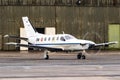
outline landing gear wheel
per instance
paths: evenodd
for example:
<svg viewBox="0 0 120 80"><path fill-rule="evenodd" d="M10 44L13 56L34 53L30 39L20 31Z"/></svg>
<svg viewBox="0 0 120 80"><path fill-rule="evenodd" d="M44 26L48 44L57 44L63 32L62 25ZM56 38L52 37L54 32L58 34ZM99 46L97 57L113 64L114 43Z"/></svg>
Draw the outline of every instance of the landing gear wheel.
<svg viewBox="0 0 120 80"><path fill-rule="evenodd" d="M77 55L77 59L81 59L82 55L82 53L80 53Z"/></svg>
<svg viewBox="0 0 120 80"><path fill-rule="evenodd" d="M82 59L86 59L86 56L84 55L82 55Z"/></svg>
<svg viewBox="0 0 120 80"><path fill-rule="evenodd" d="M84 55L81 54L83 53L79 53L77 56L77 59L86 59L86 56Z"/></svg>

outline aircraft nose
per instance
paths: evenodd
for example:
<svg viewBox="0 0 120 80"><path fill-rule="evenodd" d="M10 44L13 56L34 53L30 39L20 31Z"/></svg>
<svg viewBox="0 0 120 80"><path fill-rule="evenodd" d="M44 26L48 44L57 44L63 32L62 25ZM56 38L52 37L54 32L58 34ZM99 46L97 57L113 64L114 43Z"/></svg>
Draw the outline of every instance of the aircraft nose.
<svg viewBox="0 0 120 80"><path fill-rule="evenodd" d="M89 49L91 49L95 47L95 44L89 44Z"/></svg>
<svg viewBox="0 0 120 80"><path fill-rule="evenodd" d="M95 44L93 41L89 41L89 49L94 48Z"/></svg>
<svg viewBox="0 0 120 80"><path fill-rule="evenodd" d="M89 44L94 45L95 45L95 42L91 41L88 41Z"/></svg>
<svg viewBox="0 0 120 80"><path fill-rule="evenodd" d="M95 42L91 41L89 41L89 49L90 49L94 48L95 44Z"/></svg>

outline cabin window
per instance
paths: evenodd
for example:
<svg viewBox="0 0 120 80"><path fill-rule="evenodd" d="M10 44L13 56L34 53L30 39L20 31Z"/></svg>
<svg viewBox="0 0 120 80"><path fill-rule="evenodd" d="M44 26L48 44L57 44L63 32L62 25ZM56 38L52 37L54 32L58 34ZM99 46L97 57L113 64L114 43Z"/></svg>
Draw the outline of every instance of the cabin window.
<svg viewBox="0 0 120 80"><path fill-rule="evenodd" d="M43 38L41 38L41 41L43 41Z"/></svg>
<svg viewBox="0 0 120 80"><path fill-rule="evenodd" d="M44 40L45 41L48 39L45 37Z"/></svg>
<svg viewBox="0 0 120 80"><path fill-rule="evenodd" d="M48 41L50 41L50 37L49 36Z"/></svg>
<svg viewBox="0 0 120 80"><path fill-rule="evenodd" d="M59 40L59 38L58 36L56 40Z"/></svg>
<svg viewBox="0 0 120 80"><path fill-rule="evenodd" d="M53 42L55 39L55 37L53 37L52 40Z"/></svg>
<svg viewBox="0 0 120 80"><path fill-rule="evenodd" d="M36 41L39 41L39 38L37 38Z"/></svg>

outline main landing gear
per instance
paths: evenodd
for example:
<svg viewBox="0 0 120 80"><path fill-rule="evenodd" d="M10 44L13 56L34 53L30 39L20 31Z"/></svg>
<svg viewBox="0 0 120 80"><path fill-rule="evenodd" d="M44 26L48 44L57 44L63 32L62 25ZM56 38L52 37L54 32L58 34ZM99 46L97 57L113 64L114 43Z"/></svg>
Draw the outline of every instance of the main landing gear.
<svg viewBox="0 0 120 80"><path fill-rule="evenodd" d="M86 59L86 57L84 53L85 52L82 53L82 52L78 53L77 58L78 59L84 59L82 60ZM48 56L49 51L44 51L44 59L47 60L49 59L49 54Z"/></svg>
<svg viewBox="0 0 120 80"><path fill-rule="evenodd" d="M86 59L86 56L80 52L79 54L78 52L77 59Z"/></svg>

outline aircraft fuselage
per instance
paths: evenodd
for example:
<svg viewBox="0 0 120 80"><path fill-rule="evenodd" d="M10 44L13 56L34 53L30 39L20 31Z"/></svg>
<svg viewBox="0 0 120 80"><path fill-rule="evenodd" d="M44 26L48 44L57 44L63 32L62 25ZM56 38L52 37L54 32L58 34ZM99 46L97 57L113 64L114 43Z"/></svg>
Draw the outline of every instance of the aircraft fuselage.
<svg viewBox="0 0 120 80"><path fill-rule="evenodd" d="M33 36L30 37L29 40L30 43L40 47L56 48L57 49L68 50L72 51L75 50L73 51L78 50L83 50L88 49L90 45L94 45L95 43L91 41L87 40L83 40L79 39L76 38L71 35L67 34L62 34L50 35L46 35L37 33L37 35L35 37Z"/></svg>

